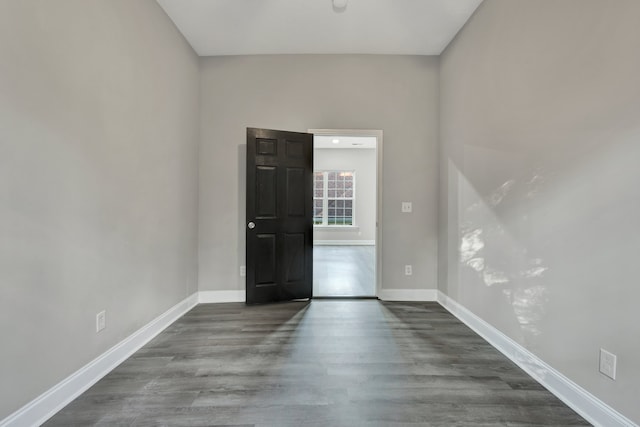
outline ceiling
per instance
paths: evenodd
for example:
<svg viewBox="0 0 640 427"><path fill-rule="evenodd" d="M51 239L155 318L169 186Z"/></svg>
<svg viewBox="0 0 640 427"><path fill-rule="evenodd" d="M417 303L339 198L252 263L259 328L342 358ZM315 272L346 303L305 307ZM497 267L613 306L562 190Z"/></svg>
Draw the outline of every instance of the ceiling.
<svg viewBox="0 0 640 427"><path fill-rule="evenodd" d="M272 54L382 54L439 55L462 27L483 0L349 0L345 9L335 9L331 0L156 0L200 56Z"/></svg>
<svg viewBox="0 0 640 427"><path fill-rule="evenodd" d="M372 149L376 148L377 140L375 136L371 137L367 136L366 137L360 136L336 136L314 135L314 149L344 149L348 148L353 149Z"/></svg>

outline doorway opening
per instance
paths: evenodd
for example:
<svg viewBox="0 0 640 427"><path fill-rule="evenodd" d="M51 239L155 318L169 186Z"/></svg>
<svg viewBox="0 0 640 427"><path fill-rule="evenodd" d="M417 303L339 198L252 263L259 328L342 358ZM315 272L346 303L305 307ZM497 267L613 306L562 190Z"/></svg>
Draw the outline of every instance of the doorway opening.
<svg viewBox="0 0 640 427"><path fill-rule="evenodd" d="M380 286L381 223L380 212L381 199L382 130L346 130L312 129L308 132L314 134L313 221L313 297L376 297Z"/></svg>

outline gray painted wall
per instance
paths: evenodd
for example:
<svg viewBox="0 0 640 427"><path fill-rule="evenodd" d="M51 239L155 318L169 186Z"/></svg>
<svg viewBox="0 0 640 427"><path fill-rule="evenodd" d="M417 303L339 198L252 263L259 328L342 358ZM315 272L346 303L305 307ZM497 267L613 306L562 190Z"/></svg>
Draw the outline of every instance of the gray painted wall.
<svg viewBox="0 0 640 427"><path fill-rule="evenodd" d="M210 57L201 59L201 103L199 262L199 290L244 290L244 278L239 277L239 266L244 264L246 127L258 127L306 132L310 129L380 129L384 130L382 284L383 288L420 289L436 288L437 275L438 115L438 81L439 59L434 57L345 55L285 55L273 56ZM414 213L403 215L400 211L401 201L413 201ZM413 276L404 276L404 264L414 264Z"/></svg>
<svg viewBox="0 0 640 427"><path fill-rule="evenodd" d="M0 341L0 419L5 417L197 290L197 161L199 90L198 59L167 17L153 0L47 1L0 1ZM95 331L95 313L107 309L107 328L98 335Z"/></svg>
<svg viewBox="0 0 640 427"><path fill-rule="evenodd" d="M342 229L336 227L325 229L318 227L314 227L314 241L375 241L376 237L375 221L376 217L376 170L377 158L375 149L315 149L314 154L314 170L349 170L355 172L355 220L356 230L348 228Z"/></svg>
<svg viewBox="0 0 640 427"><path fill-rule="evenodd" d="M640 2L633 0L610 2L599 0L486 0L441 57L441 231L439 288L590 392L636 422L640 422L638 391L640 387L640 346L637 317L639 295L637 259L640 242L640 166L640 78ZM615 382L597 372L600 346L618 355L618 377Z"/></svg>

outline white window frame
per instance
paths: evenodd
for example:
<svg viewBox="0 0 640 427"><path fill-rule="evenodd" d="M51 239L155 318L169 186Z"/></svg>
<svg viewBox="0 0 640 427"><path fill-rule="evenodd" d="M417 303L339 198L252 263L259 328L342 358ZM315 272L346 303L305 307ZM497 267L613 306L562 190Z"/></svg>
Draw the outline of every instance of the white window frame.
<svg viewBox="0 0 640 427"><path fill-rule="evenodd" d="M338 170L332 169L330 170L314 170L314 198L313 196L314 204L314 212L315 210L315 200L323 200L322 210L323 214L322 219L322 224L315 224L315 214L314 217L314 227L329 228L357 228L356 219L356 170ZM352 174L352 197L332 197L331 200L341 200L345 201L350 200L352 203L351 212L352 224L328 224L328 211L329 207L328 204L329 200L328 193L328 175L330 172L343 173L347 172ZM315 174L323 172L323 196L320 198L315 196Z"/></svg>

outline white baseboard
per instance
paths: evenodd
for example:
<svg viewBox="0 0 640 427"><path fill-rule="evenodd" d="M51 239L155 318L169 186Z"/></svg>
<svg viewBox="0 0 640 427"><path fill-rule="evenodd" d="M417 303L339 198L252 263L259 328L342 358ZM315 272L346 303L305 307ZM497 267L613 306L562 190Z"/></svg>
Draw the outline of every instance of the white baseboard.
<svg viewBox="0 0 640 427"><path fill-rule="evenodd" d="M378 295L378 299L385 301L437 301L438 291L434 289L380 289Z"/></svg>
<svg viewBox="0 0 640 427"><path fill-rule="evenodd" d="M200 291L198 295L198 303L217 303L240 302L246 302L246 294L245 290L228 290L226 291Z"/></svg>
<svg viewBox="0 0 640 427"><path fill-rule="evenodd" d="M4 419L0 421L0 427L39 426L102 378L161 332L195 306L198 302L198 294L194 294L177 304L89 363L32 401Z"/></svg>
<svg viewBox="0 0 640 427"><path fill-rule="evenodd" d="M314 246L375 246L375 240L314 240L313 243Z"/></svg>
<svg viewBox="0 0 640 427"><path fill-rule="evenodd" d="M603 402L550 366L529 351L477 316L460 304L443 293L438 291L438 302L451 313L477 333L541 384L567 405L595 426L610 427L638 427L636 424Z"/></svg>

